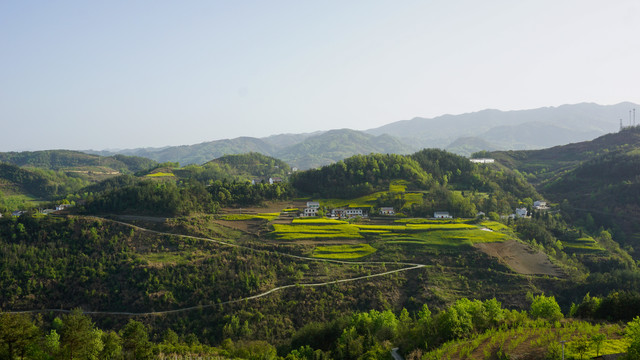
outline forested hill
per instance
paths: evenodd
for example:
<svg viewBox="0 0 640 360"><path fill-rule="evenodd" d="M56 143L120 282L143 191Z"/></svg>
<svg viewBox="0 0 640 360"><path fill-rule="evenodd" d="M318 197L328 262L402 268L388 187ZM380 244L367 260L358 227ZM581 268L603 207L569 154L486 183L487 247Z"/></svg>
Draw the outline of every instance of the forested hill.
<svg viewBox="0 0 640 360"><path fill-rule="evenodd" d="M269 156L254 152L249 152L251 153L232 155L226 155L211 161L204 165L216 163L228 165L239 174L246 175L252 177L264 177L277 176L282 177L287 175L292 170L286 162Z"/></svg>
<svg viewBox="0 0 640 360"><path fill-rule="evenodd" d="M353 155L359 154L382 153L407 154L417 150L413 147L405 144L397 138L387 135L375 136L358 131L346 129L332 130L319 135L306 138L304 141L277 151L275 155L293 165L303 169L315 168L336 162Z"/></svg>
<svg viewBox="0 0 640 360"><path fill-rule="evenodd" d="M415 191L423 194L420 200L413 203L409 210L406 203L392 200L381 200L381 204L393 205L410 212L413 216L428 216L439 209L450 209L460 216L471 217L475 216L477 210L508 214L516 207L542 197L520 175L507 169L491 166L473 164L466 158L439 149L425 149L411 155L385 155L379 154L357 155L319 169L301 172L292 176L291 183L299 192L313 197L346 199L359 197L377 192L385 192L396 179L406 184L406 191ZM390 193L390 197L402 195Z"/></svg>
<svg viewBox="0 0 640 360"><path fill-rule="evenodd" d="M600 137L592 141L573 144L538 151L496 152L491 154L500 163L523 172L528 179L537 184L538 190L554 201L560 203L567 199L563 204L565 210L573 215L575 221L590 231L594 231L601 227L611 229L616 239L634 253L635 258L640 257L640 227L637 222L640 215L640 127L631 127L618 132Z"/></svg>
<svg viewBox="0 0 640 360"><path fill-rule="evenodd" d="M498 151L489 153L484 155L494 158L502 164L510 168L533 175L532 180L542 181L552 177L559 172L573 169L583 162L613 151L620 151L627 152L640 149L640 127L631 127L615 133L606 134L591 141L581 142L539 150L517 151Z"/></svg>
<svg viewBox="0 0 640 360"><path fill-rule="evenodd" d="M292 177L292 185L301 192L318 196L327 197L351 198L361 196L388 187L391 180L396 179L406 180L421 188L427 188L433 181L432 176L424 172L417 162L405 156L390 154L385 155L379 154L356 155L333 164L325 166L320 169L314 169L301 172Z"/></svg>
<svg viewBox="0 0 640 360"><path fill-rule="evenodd" d="M156 149L135 149L118 151L122 154L141 156L153 159L159 162L178 162L183 165L194 164L202 164L216 158L232 154L240 154L253 152L275 157L283 160L292 166L305 169L326 165L356 154L383 153L394 153L405 154L416 150L420 147L408 145L397 138L387 135L375 136L359 131L344 129L340 129L320 133L296 135L284 135L274 136L263 139L247 137L219 140L193 145L175 146ZM110 152L90 152L105 155L114 154Z"/></svg>
<svg viewBox="0 0 640 360"><path fill-rule="evenodd" d="M24 152L10 152L0 153L0 162L10 163L22 167L26 166L50 170L58 170L76 167L84 167L97 166L110 168L117 171L133 173L142 170L147 169L155 165L156 161L145 158L134 156L116 155L103 157L76 151L64 150L45 150L47 151Z"/></svg>

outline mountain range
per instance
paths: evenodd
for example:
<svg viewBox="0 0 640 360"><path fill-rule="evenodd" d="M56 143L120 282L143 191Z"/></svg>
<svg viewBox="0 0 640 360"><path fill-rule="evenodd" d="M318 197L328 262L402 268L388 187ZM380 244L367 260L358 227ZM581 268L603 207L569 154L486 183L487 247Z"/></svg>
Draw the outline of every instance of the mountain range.
<svg viewBox="0 0 640 360"><path fill-rule="evenodd" d="M629 118L630 110L638 106L628 101L614 105L602 105L588 103L512 111L488 110L458 115L445 115L433 118L417 118L394 122L380 127L362 131L343 129L300 134L282 134L261 138L243 137L205 142L199 144L153 148L144 148L110 151L85 151L92 154L107 155L121 154L145 157L160 162L179 162L183 164L201 164L224 155L256 152L279 158L300 169L314 168L332 163L354 154L383 153L407 154L423 148L440 148L465 156L481 150L521 150L538 149L588 140L618 130L622 121L626 125L633 120Z"/></svg>

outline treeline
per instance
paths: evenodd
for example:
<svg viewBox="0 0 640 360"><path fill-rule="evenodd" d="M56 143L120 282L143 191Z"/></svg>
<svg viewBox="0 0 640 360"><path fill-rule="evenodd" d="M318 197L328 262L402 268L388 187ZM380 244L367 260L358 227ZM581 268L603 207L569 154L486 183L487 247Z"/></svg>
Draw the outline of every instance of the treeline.
<svg viewBox="0 0 640 360"><path fill-rule="evenodd" d="M628 291L616 291L610 293L604 297L591 296L588 292L579 304L572 304L570 311L570 316L598 320L604 320L613 322L622 321L630 321L634 318L640 315L640 293Z"/></svg>
<svg viewBox="0 0 640 360"><path fill-rule="evenodd" d="M253 185L247 181L240 182L234 181L216 181L206 186L202 183L197 181L166 181L140 180L133 177L124 176L107 180L97 185L87 188L93 192L86 196L85 210L90 213L130 213L172 216L185 215L196 212L209 213L215 213L221 207L236 205L242 206L259 205L266 201L270 201L287 199L293 196L293 191L289 183L266 184L262 183Z"/></svg>
<svg viewBox="0 0 640 360"><path fill-rule="evenodd" d="M226 155L212 161L209 163L214 163L227 164L241 173L257 177L264 177L277 176L282 177L287 176L291 170L289 165L285 162L281 160L255 152L244 153L246 154Z"/></svg>
<svg viewBox="0 0 640 360"><path fill-rule="evenodd" d="M5 182L21 191L34 196L49 200L76 191L89 184L89 181L77 177L69 176L60 171L46 170L34 168L24 169L14 165L0 162L0 180L4 180Z"/></svg>
<svg viewBox="0 0 640 360"><path fill-rule="evenodd" d="M132 173L150 168L157 162L149 159L135 156L117 155L106 157L74 151L64 150L45 150L47 151L24 152L10 152L0 153L0 162L4 161L20 167L33 167L48 170L58 170L66 168L85 166L102 166L111 168L126 173Z"/></svg>
<svg viewBox="0 0 640 360"><path fill-rule="evenodd" d="M278 183L270 184L266 183L252 184L248 182L225 181L217 181L208 186L207 189L210 193L214 201L221 206L239 205L243 206L250 205L258 205L265 201L283 200L288 199L294 196L294 191L289 183Z"/></svg>
<svg viewBox="0 0 640 360"><path fill-rule="evenodd" d="M84 208L90 213L129 213L173 216L187 214L191 212L200 212L211 213L216 211L218 204L214 202L210 192L201 183L195 182L180 184L170 181L161 181L144 180L132 182L132 184L119 187L114 187L87 198Z"/></svg>
<svg viewBox="0 0 640 360"><path fill-rule="evenodd" d="M429 352L450 341L475 338L489 331L520 330L512 334L522 333L523 328L535 328L556 331L564 326L571 327L571 323L560 323L564 316L554 298L540 295L530 297L531 303L528 311L505 310L496 299L482 301L463 298L434 315L425 304L418 313L412 315L405 308L397 315L391 310L359 312L327 322L309 323L299 330L285 343L277 347L265 341L224 338L214 347L201 343L195 334L180 336L170 329L150 333L149 328L139 321L131 320L117 331L98 329L90 318L78 310L55 318L48 324L39 317L34 318L29 314L0 313L0 354L3 358L40 359L76 358L85 359L122 359L189 358L195 356L202 358L280 359L290 360L333 359L390 359L394 347L408 359L432 359ZM640 352L640 317L636 317L626 325L625 334L628 343L626 359L636 359ZM571 339L571 349L582 356L592 344L599 349L608 336L594 326L590 340L583 338ZM553 340L546 350L545 358L554 359L560 356ZM505 349L495 347L486 356L499 358L508 356Z"/></svg>
<svg viewBox="0 0 640 360"><path fill-rule="evenodd" d="M66 359L88 359L103 360L136 359L140 360L164 358L181 359L196 356L203 358L232 358L237 357L235 352L200 344L195 335L180 338L173 330L165 330L157 344L151 341L148 328L141 321L131 320L118 331L101 329L95 326L92 320L78 309L54 319L49 325L45 325L40 316L34 318L29 314L0 313L0 357L4 359L32 359L43 360Z"/></svg>

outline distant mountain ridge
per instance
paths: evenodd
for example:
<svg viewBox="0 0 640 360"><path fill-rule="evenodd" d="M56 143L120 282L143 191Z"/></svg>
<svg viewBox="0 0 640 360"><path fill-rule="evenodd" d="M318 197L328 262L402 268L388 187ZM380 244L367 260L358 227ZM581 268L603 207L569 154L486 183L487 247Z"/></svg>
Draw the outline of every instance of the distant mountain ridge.
<svg viewBox="0 0 640 360"><path fill-rule="evenodd" d="M399 121L366 131L343 129L300 134L280 134L262 138L244 137L206 142L190 145L108 151L86 151L95 154L106 155L121 154L145 157L160 162L179 162L183 164L202 164L216 158L227 155L255 152L279 158L300 169L306 169L326 165L356 154L381 153L407 154L423 148L440 148L465 156L481 150L520 150L537 149L594 139L599 136L618 130L621 118L626 126L629 110L639 106L628 101L614 105L602 105L586 103L528 110L504 111L490 109L477 112L458 115L445 115L430 119L420 118Z"/></svg>
<svg viewBox="0 0 640 360"><path fill-rule="evenodd" d="M403 138L421 139L423 147L442 147L455 151L455 148L444 144L454 143L461 137L476 137L487 142L495 149L504 150L521 150L536 149L582 141L590 140L598 136L618 130L621 118L627 126L629 110L639 106L629 102L623 102L615 105L600 105L592 103L585 103L527 110L502 111L491 109L459 115L445 115L433 118L419 118L399 121L364 131L373 135L386 134ZM476 148L463 152L457 152L463 155L469 155L472 151L492 150L488 148Z"/></svg>
<svg viewBox="0 0 640 360"><path fill-rule="evenodd" d="M326 165L356 154L387 153L407 154L416 150L416 147L404 144L400 139L387 135L374 136L360 131L346 129L341 129L309 134L288 134L276 135L264 138L243 137L206 142L194 145L188 145L159 148L147 148L124 150L120 150L115 153L145 157L160 162L179 162L183 165L190 164L202 164L225 155L230 155L254 152L276 157L285 161L292 166L305 169ZM87 151L88 153L106 156L115 154L110 151Z"/></svg>

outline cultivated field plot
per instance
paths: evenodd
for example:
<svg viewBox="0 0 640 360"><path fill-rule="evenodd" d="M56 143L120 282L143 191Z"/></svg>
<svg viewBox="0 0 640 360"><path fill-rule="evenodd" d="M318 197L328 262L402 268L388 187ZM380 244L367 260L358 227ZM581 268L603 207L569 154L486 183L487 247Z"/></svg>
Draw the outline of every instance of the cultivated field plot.
<svg viewBox="0 0 640 360"><path fill-rule="evenodd" d="M596 240L591 237L583 237L572 241L563 241L562 244L565 250L566 251L576 253L595 253L600 252L605 250Z"/></svg>
<svg viewBox="0 0 640 360"><path fill-rule="evenodd" d="M276 219L279 215L279 213L260 213L256 214L228 214L219 216L220 220L233 221L261 220L272 221Z"/></svg>
<svg viewBox="0 0 640 360"><path fill-rule="evenodd" d="M431 221L427 223L417 223L406 221L398 223L380 224L371 225L367 224L351 224L345 221L321 218L295 219L289 224L273 224L274 230L271 234L276 240L315 240L319 241L340 239L363 240L373 241L380 245L391 244L419 245L423 247L448 247L471 246L476 243L502 242L510 238L507 234L490 230L483 224L475 225L452 221L446 223L441 221ZM332 252L353 253L350 258L368 255L363 248L353 252L353 245L349 247L341 248L334 247ZM316 249L313 254L319 257L327 257L328 250L325 246L320 252Z"/></svg>
<svg viewBox="0 0 640 360"><path fill-rule="evenodd" d="M350 207L356 207L360 208L375 207L379 198L387 196L391 193L395 195L397 198L401 198L405 201L404 206L405 208L409 208L414 204L418 204L422 203L424 192L414 191L406 191L407 186L409 183L403 180L395 180L391 182L387 191L381 191L353 199L320 199L319 201L321 205L331 208Z"/></svg>
<svg viewBox="0 0 640 360"><path fill-rule="evenodd" d="M352 245L346 244L344 245L317 246L312 253L312 257L331 259L357 259L374 253L377 250L368 244L356 244Z"/></svg>

